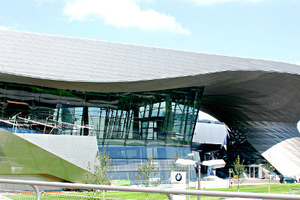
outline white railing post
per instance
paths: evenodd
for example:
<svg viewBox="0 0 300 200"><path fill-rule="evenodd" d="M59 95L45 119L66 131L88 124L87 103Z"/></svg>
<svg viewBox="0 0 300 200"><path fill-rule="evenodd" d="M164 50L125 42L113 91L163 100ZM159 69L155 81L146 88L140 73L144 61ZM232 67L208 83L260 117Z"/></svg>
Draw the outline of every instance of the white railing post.
<svg viewBox="0 0 300 200"><path fill-rule="evenodd" d="M169 200L173 200L173 196L172 193L168 193L168 192L170 189L168 187L166 190L165 188L165 193L167 196Z"/></svg>
<svg viewBox="0 0 300 200"><path fill-rule="evenodd" d="M36 195L36 199L39 200L40 200L40 193L38 187L35 185L30 185L34 188Z"/></svg>
<svg viewBox="0 0 300 200"><path fill-rule="evenodd" d="M165 194L168 196L169 200L173 200L173 195L171 194Z"/></svg>

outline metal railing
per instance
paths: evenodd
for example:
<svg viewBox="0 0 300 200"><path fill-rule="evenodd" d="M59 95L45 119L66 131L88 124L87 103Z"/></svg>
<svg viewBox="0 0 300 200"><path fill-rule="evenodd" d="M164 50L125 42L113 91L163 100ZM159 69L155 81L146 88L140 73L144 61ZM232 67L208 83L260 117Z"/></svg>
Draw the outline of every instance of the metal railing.
<svg viewBox="0 0 300 200"><path fill-rule="evenodd" d="M38 186L47 186L77 189L80 188L80 189L103 190L124 191L131 192L154 193L161 193L167 195L169 200L173 200L173 195L188 195L203 196L226 197L252 198L263 199L275 199L296 200L300 200L300 195L282 194L257 193L241 192L231 192L215 191L193 190L183 190L164 188L151 188L120 186L99 185L91 184L67 183L56 182L36 181L19 180L5 179L0 179L0 183L29 185L32 186L36 194L36 199L39 200L41 199L40 194L40 190L39 192Z"/></svg>
<svg viewBox="0 0 300 200"><path fill-rule="evenodd" d="M46 118L45 122L29 119L22 117L18 116L22 113L20 112L12 117L12 119L6 119L8 120L0 119L0 122L10 125L12 125L12 131L11 132L17 133L19 127L24 127L24 129L32 130L29 128L33 126L31 125L40 125L44 127L43 131L37 131L41 133L46 133L46 129L49 128L51 128L50 132L47 134L52 134L56 128L57 129L68 128L72 130L89 129L91 134L94 130L94 127L90 125L78 125L70 123L49 119L51 115Z"/></svg>

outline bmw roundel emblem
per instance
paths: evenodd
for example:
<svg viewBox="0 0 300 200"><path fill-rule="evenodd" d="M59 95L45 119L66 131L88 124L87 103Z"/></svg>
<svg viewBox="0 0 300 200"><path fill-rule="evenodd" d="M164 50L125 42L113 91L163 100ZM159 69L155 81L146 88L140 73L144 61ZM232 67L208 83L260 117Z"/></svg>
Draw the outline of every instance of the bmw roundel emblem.
<svg viewBox="0 0 300 200"><path fill-rule="evenodd" d="M178 172L175 176L175 178L177 181L181 181L182 179L182 175L179 173Z"/></svg>

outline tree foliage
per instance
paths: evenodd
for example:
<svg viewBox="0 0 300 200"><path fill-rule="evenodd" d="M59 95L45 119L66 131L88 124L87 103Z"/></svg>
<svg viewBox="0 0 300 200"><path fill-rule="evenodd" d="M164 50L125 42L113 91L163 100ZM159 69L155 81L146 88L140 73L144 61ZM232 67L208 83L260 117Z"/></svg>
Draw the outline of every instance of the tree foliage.
<svg viewBox="0 0 300 200"><path fill-rule="evenodd" d="M89 161L88 165L88 171L90 171L86 173L86 183L94 184L109 185L111 179L114 174L111 174L111 172L114 166L111 161L108 153L107 155L105 148L101 154L98 151L95 157L95 163L93 167Z"/></svg>
<svg viewBox="0 0 300 200"><path fill-rule="evenodd" d="M150 182L151 178L155 177L159 170L158 168L155 168L155 164L152 157L149 157L148 160L143 163L139 164L137 173L135 173L135 177L139 180L141 181L142 185L148 187L151 185L156 186L160 184L160 179L152 182Z"/></svg>
<svg viewBox="0 0 300 200"><path fill-rule="evenodd" d="M268 188L268 192L270 193L270 189L271 179L271 175L273 171L274 173L275 169L270 163L266 163L264 166L265 169L269 171L269 172L270 173L266 174L266 178L267 176L269 180Z"/></svg>
<svg viewBox="0 0 300 200"><path fill-rule="evenodd" d="M275 171L275 169L270 163L266 163L264 166L265 169L269 171L269 174L266 174L266 177L269 178L270 178L271 173Z"/></svg>
<svg viewBox="0 0 300 200"><path fill-rule="evenodd" d="M177 166L176 163L176 162L179 158L180 157L179 152L178 152L174 154L174 158L171 164L171 169L170 167L171 171L178 170L182 170L182 168Z"/></svg>
<svg viewBox="0 0 300 200"><path fill-rule="evenodd" d="M244 181L245 177L244 175L245 167L243 163L244 163L244 160L241 161L239 154L236 159L233 164L234 164L233 174L235 179L236 179L238 186L238 190L239 192L239 187L242 182Z"/></svg>

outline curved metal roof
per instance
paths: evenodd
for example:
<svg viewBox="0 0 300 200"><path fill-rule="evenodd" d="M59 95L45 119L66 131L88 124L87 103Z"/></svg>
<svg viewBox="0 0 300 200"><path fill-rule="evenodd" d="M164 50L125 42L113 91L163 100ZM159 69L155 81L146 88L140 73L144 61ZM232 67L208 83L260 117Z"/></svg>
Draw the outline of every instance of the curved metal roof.
<svg viewBox="0 0 300 200"><path fill-rule="evenodd" d="M155 88L156 89L163 89L173 87L180 87L203 84L208 84L207 80L201 81L203 75L227 71L262 71L295 74L300 73L296 65L284 63L252 59L207 54L166 49L110 42L42 34L5 30L0 32L0 72L1 79L13 79L21 83L28 82L55 87L59 87L87 91L109 92L114 91L135 91ZM136 86L136 82L143 83L142 87Z"/></svg>
<svg viewBox="0 0 300 200"><path fill-rule="evenodd" d="M300 146L299 133L295 125L300 118L300 66L286 63L254 59L223 56L134 45L42 34L13 31L0 31L0 81L12 82L75 90L101 92L133 92L168 89L195 86L205 86L201 107L201 110L205 111L226 124L232 129L242 132L249 142L272 163L276 163L282 172L289 172L287 168L274 160L280 148L273 148L287 141L291 141L285 143ZM300 174L300 157L299 150L292 147L286 149L282 156L291 157L295 173ZM270 153L269 149L276 149Z"/></svg>

